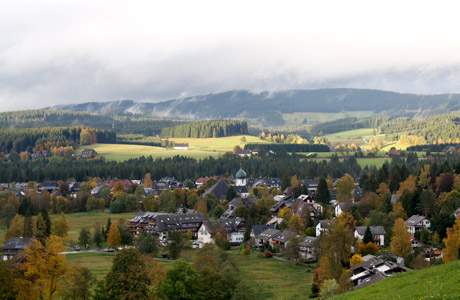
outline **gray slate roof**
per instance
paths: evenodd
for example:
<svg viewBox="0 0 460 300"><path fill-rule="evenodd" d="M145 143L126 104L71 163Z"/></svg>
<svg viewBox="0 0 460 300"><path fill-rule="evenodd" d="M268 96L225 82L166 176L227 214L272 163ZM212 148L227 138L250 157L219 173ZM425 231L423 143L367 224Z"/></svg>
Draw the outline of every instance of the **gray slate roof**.
<svg viewBox="0 0 460 300"><path fill-rule="evenodd" d="M18 251L26 249L28 246L32 241L33 240L29 238L17 237L13 237L8 240L2 248L2 251L11 250L16 250Z"/></svg>
<svg viewBox="0 0 460 300"><path fill-rule="evenodd" d="M418 215L414 215L405 221L408 226L414 226L423 221L426 217Z"/></svg>
<svg viewBox="0 0 460 300"><path fill-rule="evenodd" d="M370 228L372 235L385 235L386 233L385 229L381 226L370 226ZM356 229L359 235L364 235L366 231L367 227L368 226L357 226Z"/></svg>
<svg viewBox="0 0 460 300"><path fill-rule="evenodd" d="M307 236L298 244L301 246L307 247L311 247L314 246L315 243L318 238L316 237Z"/></svg>
<svg viewBox="0 0 460 300"><path fill-rule="evenodd" d="M204 195L212 193L219 199L223 196L226 196L229 186L225 181L221 180L220 180L216 183L204 193Z"/></svg>

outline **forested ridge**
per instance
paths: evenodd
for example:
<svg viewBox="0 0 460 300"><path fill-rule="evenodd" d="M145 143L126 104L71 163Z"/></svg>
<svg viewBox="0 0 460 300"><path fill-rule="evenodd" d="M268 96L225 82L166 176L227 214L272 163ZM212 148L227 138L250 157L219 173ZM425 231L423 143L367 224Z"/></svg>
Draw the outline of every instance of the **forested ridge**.
<svg viewBox="0 0 460 300"><path fill-rule="evenodd" d="M23 151L32 152L40 150L49 150L53 147L74 147L80 143L80 135L83 128L79 127L40 127L36 128L0 129L0 152L9 153L13 151L18 153ZM116 143L116 133L110 130L95 130L97 137L97 141L103 143Z"/></svg>
<svg viewBox="0 0 460 300"><path fill-rule="evenodd" d="M381 126L382 132L388 134L393 135L395 139L399 138L403 135L411 135L421 137L425 139L427 143L431 144L436 143L442 144L443 143L460 143L460 118L456 115L440 115L421 120L411 120L408 118L397 118L386 123Z"/></svg>
<svg viewBox="0 0 460 300"><path fill-rule="evenodd" d="M161 138L205 138L224 137L244 134L248 134L248 127L247 122L243 121L227 120L213 120L209 121L203 121L190 123L162 129L161 134Z"/></svg>
<svg viewBox="0 0 460 300"><path fill-rule="evenodd" d="M132 111L144 116L157 116L175 118L214 119L225 118L238 118L242 117L255 118L270 116L276 111L280 113L309 112L324 112L337 113L343 111L370 111L392 115L396 115L403 111L409 110L413 111L427 109L434 113L445 113L460 109L460 94L421 95L400 93L377 90L338 88L334 89L270 91L264 91L259 93L243 90L236 90L213 94L194 96L155 103L127 101L97 102L52 107L52 109L65 110L88 111L108 114Z"/></svg>
<svg viewBox="0 0 460 300"><path fill-rule="evenodd" d="M0 113L0 128L24 128L47 127L91 127L97 129L101 129L112 130L118 133L135 134L142 134L149 136L160 134L163 127L171 127L180 124L184 124L191 121L181 120L159 119L121 115L122 116L114 115L110 116L106 115L96 115L85 112L67 111L37 110L25 110L23 111L4 112Z"/></svg>

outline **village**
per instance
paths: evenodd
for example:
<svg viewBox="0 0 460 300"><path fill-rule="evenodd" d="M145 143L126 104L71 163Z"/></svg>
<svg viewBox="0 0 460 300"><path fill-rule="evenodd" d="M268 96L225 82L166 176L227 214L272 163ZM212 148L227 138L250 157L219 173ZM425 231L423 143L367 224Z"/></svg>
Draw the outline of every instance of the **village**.
<svg viewBox="0 0 460 300"><path fill-rule="evenodd" d="M141 196L136 200L142 210L125 224L134 239L141 235L150 235L155 237L160 248L165 247L170 243L170 232L179 232L190 238L192 248L202 248L206 245L218 244L222 249L249 249L262 252L266 256L299 263L318 263L320 243L322 237L339 218L353 236L350 246L350 283L357 289L373 284L394 274L411 270L412 265L407 263L407 255L425 261L422 265L442 260L442 251L422 241L421 234L431 233L431 222L426 216L414 214L403 223L410 248L405 258L394 254L389 247L391 237L383 226L366 225L358 226L354 217L366 200L362 201L365 193L360 186L360 182L347 174L343 178L323 180L316 179L298 180L294 175L287 189L281 190L281 180L277 178L249 178L241 167L235 176L200 178L193 182L189 180L182 182L167 177L154 182L147 176L142 180L112 180L89 183L47 181L40 184L22 183L1 183L2 193L13 194L22 202L26 199L35 199L30 207L36 206L37 211L44 208L59 212L70 212L72 199L81 199L81 188L87 189L86 209L105 209L106 198L112 210L122 191L133 190ZM151 207L159 208L162 195L171 191L186 193L200 191L201 199L214 199L218 205L213 208L213 214L197 202L193 205L180 205L167 212L163 209L149 212L146 199L157 201ZM21 237L10 237L2 248L2 260L12 259L28 246L33 238ZM386 192L393 210L390 214L398 210L398 194ZM453 213L454 219L460 214L460 208Z"/></svg>

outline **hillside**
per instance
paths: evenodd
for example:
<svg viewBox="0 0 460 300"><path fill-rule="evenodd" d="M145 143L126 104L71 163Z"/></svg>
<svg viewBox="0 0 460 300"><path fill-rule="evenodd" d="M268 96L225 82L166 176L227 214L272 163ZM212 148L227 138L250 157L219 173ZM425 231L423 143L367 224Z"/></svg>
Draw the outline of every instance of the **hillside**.
<svg viewBox="0 0 460 300"><path fill-rule="evenodd" d="M67 110L96 113L107 115L129 113L152 117L161 117L195 119L244 118L251 118L270 119L272 123L285 114L297 112L313 112L336 113L343 111L370 111L395 115L399 115L403 112L443 113L460 109L460 94L420 95L399 93L375 90L353 89L339 88L341 89L295 90L291 90L275 92L262 92L258 93L242 90L224 92L220 93L175 99L157 103L137 102L129 100L106 102L94 102L72 105L57 105L46 109L53 110Z"/></svg>
<svg viewBox="0 0 460 300"><path fill-rule="evenodd" d="M416 299L460 299L460 261L456 261L448 264L436 266L418 271L413 271L396 275L375 284L356 291L349 292L332 298L334 300L362 300L375 299L384 300L403 299L407 300Z"/></svg>

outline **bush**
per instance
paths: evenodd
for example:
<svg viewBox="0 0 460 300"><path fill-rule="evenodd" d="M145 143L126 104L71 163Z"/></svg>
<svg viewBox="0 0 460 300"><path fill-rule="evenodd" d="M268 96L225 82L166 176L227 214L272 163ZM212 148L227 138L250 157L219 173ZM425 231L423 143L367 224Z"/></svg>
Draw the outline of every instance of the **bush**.
<svg viewBox="0 0 460 300"><path fill-rule="evenodd" d="M230 250L231 246L231 243L227 240L223 242L222 249L225 250Z"/></svg>
<svg viewBox="0 0 460 300"><path fill-rule="evenodd" d="M248 246L247 246L242 250L243 254L248 255L250 254L251 250L252 249Z"/></svg>
<svg viewBox="0 0 460 300"><path fill-rule="evenodd" d="M273 255L274 254L270 251L266 250L264 253L264 258L271 258Z"/></svg>

